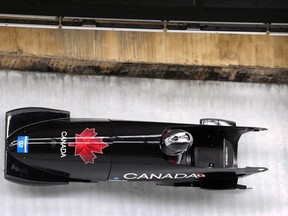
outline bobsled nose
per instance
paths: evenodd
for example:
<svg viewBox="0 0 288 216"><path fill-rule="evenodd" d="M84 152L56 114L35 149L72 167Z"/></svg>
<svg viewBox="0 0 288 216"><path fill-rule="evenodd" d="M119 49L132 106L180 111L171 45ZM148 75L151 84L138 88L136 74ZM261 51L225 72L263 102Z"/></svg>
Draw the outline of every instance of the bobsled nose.
<svg viewBox="0 0 288 216"><path fill-rule="evenodd" d="M55 171L54 172L50 171L44 167L41 167L39 158L35 158L35 155L29 153L28 141L29 139L25 137L18 137L18 139L11 142L6 141L5 154L4 159L5 157L4 168L4 178L10 181L21 184L35 184L39 185L39 184L43 185L68 184L69 182L69 175L63 172L59 172ZM44 154L39 154L40 159Z"/></svg>
<svg viewBox="0 0 288 216"><path fill-rule="evenodd" d="M26 177L28 173L27 167L25 167L25 165L20 162L18 157L20 157L27 154L28 152L28 139L24 137L18 137L18 140L12 140L10 139L6 140L5 144L4 159L4 178L10 181L18 183L25 183L27 182Z"/></svg>

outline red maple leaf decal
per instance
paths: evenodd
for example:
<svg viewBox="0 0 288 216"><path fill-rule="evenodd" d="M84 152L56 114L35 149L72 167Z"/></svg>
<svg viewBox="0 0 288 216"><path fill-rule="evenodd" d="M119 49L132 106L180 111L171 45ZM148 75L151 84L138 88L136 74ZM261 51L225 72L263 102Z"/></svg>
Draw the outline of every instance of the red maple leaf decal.
<svg viewBox="0 0 288 216"><path fill-rule="evenodd" d="M94 163L94 160L96 157L95 153L103 154L102 149L108 146L108 144L102 141L103 138L96 137L97 133L96 133L94 128L92 129L86 128L80 135L76 133L75 141L77 142L73 143L68 143L68 146L73 147L75 147L75 156L79 155L86 164L89 163Z"/></svg>

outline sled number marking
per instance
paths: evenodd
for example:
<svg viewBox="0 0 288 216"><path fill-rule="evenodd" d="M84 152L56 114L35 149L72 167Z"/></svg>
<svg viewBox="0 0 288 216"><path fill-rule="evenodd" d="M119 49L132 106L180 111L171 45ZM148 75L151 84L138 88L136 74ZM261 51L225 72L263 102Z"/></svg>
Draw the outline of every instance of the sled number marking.
<svg viewBox="0 0 288 216"><path fill-rule="evenodd" d="M27 136L18 136L17 143L17 153L28 153L28 143L29 137Z"/></svg>

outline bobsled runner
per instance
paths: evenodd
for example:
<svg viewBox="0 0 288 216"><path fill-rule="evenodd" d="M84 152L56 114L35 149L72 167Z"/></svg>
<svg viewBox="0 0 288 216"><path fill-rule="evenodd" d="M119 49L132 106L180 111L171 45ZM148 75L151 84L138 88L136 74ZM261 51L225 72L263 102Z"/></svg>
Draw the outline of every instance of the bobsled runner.
<svg viewBox="0 0 288 216"><path fill-rule="evenodd" d="M232 121L217 119L201 119L199 125L192 124L128 121L104 119L76 119L70 118L70 113L66 111L43 108L22 108L6 112L5 168L5 178L13 182L33 184L62 184L70 182L126 181L151 181L159 185L174 186L199 187L210 189L245 189L246 186L238 185L238 178L265 171L266 167L253 167L237 168L237 154L238 142L242 134L253 131L261 131L267 129L254 127L239 127Z"/></svg>

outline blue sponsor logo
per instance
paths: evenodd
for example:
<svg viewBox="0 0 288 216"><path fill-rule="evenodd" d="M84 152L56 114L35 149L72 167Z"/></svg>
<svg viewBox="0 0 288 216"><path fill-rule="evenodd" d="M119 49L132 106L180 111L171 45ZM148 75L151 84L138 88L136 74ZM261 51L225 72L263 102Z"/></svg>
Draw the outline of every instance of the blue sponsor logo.
<svg viewBox="0 0 288 216"><path fill-rule="evenodd" d="M18 136L17 143L17 153L28 153L28 145L29 137L27 136Z"/></svg>

